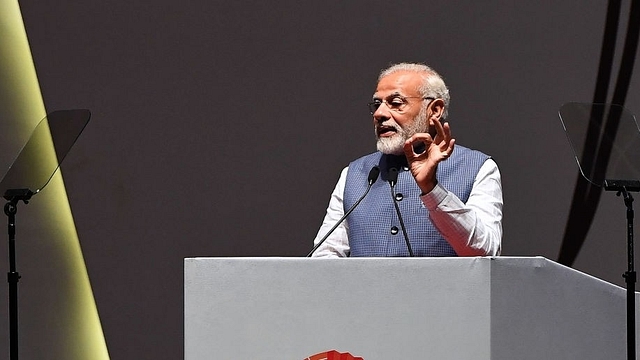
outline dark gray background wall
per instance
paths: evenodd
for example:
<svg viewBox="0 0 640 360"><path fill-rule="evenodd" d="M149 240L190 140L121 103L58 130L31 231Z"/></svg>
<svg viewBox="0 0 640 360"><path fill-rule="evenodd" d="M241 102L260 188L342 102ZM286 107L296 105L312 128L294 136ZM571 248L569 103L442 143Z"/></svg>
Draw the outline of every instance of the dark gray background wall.
<svg viewBox="0 0 640 360"><path fill-rule="evenodd" d="M174 359L182 357L183 258L194 256L303 256L310 248L340 170L352 159L375 150L370 116L365 105L373 93L378 70L395 61L425 61L440 72L451 88L450 122L457 143L493 154L502 171L505 203L503 255L557 257L578 172L556 111L566 101L592 101L605 19L606 1L495 1L491 2L443 1L204 1L179 2L162 0L152 1L20 2L47 110L89 108L94 117L63 165L66 185L107 342L112 359ZM621 273L626 270L624 203L612 193L605 193L588 237L574 267L613 283L622 284ZM633 76L626 106L633 112L640 111L639 79ZM620 34L624 34L629 1L624 2Z"/></svg>

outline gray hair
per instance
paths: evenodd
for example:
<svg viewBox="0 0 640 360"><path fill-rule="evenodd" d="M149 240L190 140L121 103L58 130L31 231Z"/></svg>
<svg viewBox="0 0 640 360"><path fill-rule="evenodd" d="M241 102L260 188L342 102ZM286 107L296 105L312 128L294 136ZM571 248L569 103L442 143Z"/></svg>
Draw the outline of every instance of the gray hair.
<svg viewBox="0 0 640 360"><path fill-rule="evenodd" d="M420 74L423 76L423 82L418 90L423 97L428 97L439 98L443 100L445 105L442 117L442 121L447 118L450 101L450 97L449 90L441 76L434 70L425 64L417 63L397 63L399 64L394 64L387 68L382 70L378 78L378 83L382 78L397 72L412 72Z"/></svg>

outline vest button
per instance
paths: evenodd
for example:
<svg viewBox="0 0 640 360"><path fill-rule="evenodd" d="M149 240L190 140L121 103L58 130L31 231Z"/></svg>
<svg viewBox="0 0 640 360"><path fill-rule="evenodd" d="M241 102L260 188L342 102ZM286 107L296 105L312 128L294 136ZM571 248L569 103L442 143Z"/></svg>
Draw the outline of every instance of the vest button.
<svg viewBox="0 0 640 360"><path fill-rule="evenodd" d="M408 166L404 166L403 169L404 171L408 171L409 169L409 167Z"/></svg>
<svg viewBox="0 0 640 360"><path fill-rule="evenodd" d="M392 235L396 235L397 234L399 229L397 228L399 227L393 226L391 227L391 231L390 231Z"/></svg>
<svg viewBox="0 0 640 360"><path fill-rule="evenodd" d="M401 193L396 193L395 197L396 201L402 201L403 199L403 194Z"/></svg>

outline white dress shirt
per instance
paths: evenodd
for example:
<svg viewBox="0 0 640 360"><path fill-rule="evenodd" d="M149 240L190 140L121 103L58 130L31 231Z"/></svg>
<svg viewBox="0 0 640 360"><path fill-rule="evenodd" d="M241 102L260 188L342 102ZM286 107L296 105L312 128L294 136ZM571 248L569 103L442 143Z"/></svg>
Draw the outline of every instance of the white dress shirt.
<svg viewBox="0 0 640 360"><path fill-rule="evenodd" d="M430 193L421 196L422 203L429 211L429 217L436 228L449 243L459 256L495 256L500 254L501 250L502 228L502 208L503 202L500 172L494 160L488 159L481 167L476 177L468 200L465 205L457 196L438 184ZM344 214L343 197L348 167L341 171L340 177L331 197L323 223L314 241L316 245ZM313 257L344 257L349 256L348 219L340 225L314 253Z"/></svg>

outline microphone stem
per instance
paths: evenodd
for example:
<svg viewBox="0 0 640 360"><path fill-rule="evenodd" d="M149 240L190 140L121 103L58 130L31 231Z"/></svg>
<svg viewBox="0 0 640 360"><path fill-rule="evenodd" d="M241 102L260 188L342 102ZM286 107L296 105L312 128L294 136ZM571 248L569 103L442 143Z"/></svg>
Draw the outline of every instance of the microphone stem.
<svg viewBox="0 0 640 360"><path fill-rule="evenodd" d="M397 201L395 196L395 192L394 190L395 184L390 183L391 185L391 193L394 205L396 210L403 234L406 244L410 257L414 257L414 255L408 236L405 225L403 221Z"/></svg>
<svg viewBox="0 0 640 360"><path fill-rule="evenodd" d="M346 218L359 204L363 200L370 190L373 184L374 181L370 181L368 186L365 192L357 201L343 216L340 220L335 223L335 224L325 235L313 248L307 255L306 257L311 257L314 252L321 246L334 231Z"/></svg>

